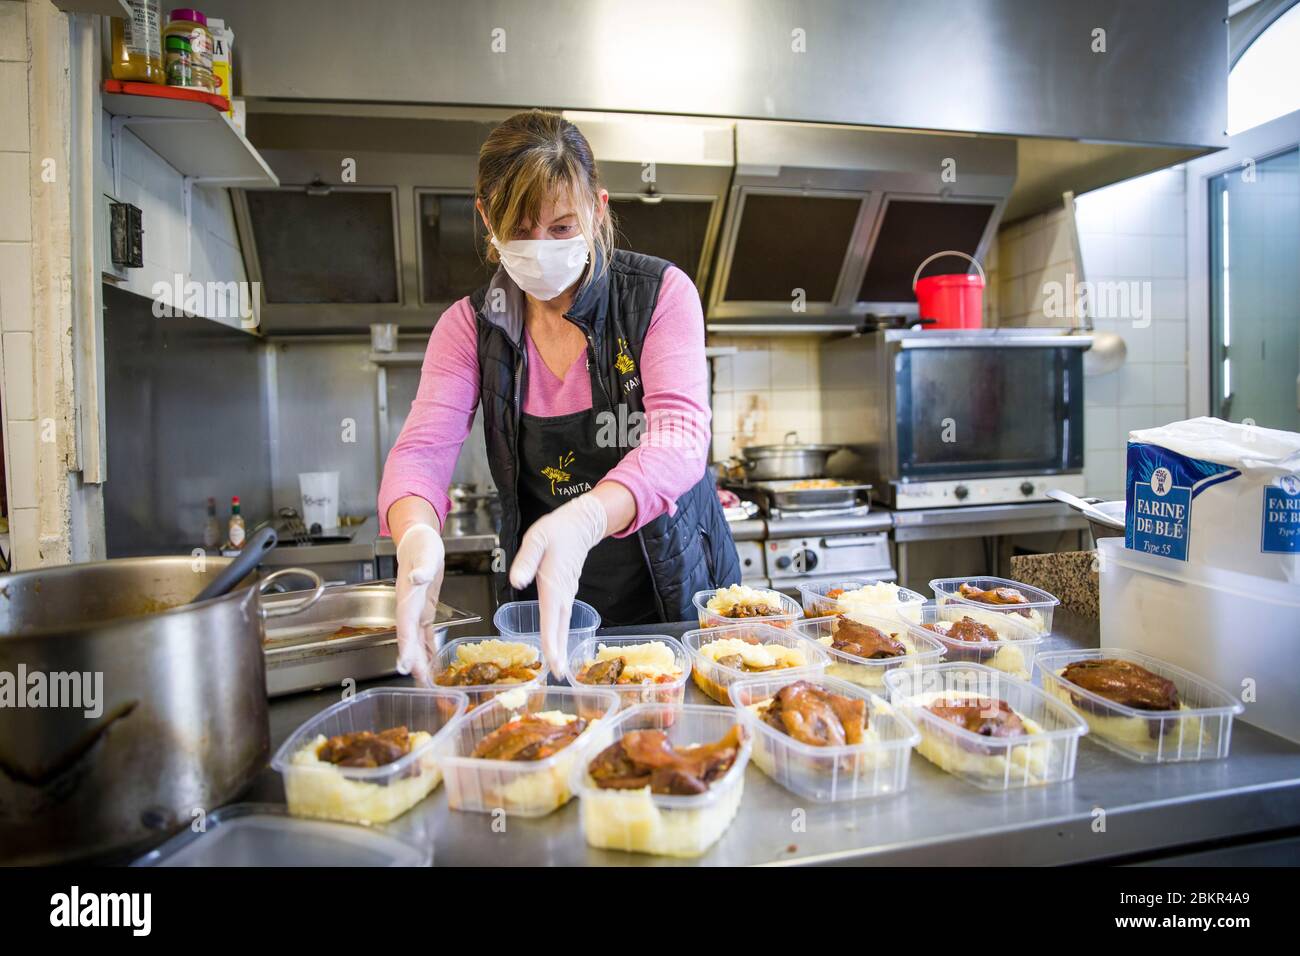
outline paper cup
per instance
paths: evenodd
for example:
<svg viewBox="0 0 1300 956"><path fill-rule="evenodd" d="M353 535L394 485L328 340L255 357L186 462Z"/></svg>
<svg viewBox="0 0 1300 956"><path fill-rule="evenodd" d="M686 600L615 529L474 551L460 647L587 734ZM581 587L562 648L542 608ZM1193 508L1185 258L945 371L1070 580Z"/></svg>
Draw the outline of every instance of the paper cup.
<svg viewBox="0 0 1300 956"><path fill-rule="evenodd" d="M339 500L338 494L339 472L324 472L300 473L299 478L302 507L302 520L309 531L314 524L319 524L322 529L338 528Z"/></svg>

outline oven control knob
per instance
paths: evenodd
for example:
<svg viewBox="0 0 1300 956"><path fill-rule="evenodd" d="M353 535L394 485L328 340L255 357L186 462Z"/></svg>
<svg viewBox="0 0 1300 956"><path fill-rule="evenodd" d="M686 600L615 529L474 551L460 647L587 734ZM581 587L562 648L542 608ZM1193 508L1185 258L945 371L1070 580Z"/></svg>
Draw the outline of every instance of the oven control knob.
<svg viewBox="0 0 1300 956"><path fill-rule="evenodd" d="M806 548L795 553L793 563L795 570L801 573L807 573L812 571L818 565L818 555L813 551Z"/></svg>
<svg viewBox="0 0 1300 956"><path fill-rule="evenodd" d="M792 564L790 556L783 555L776 558L776 565L779 570L788 570Z"/></svg>
<svg viewBox="0 0 1300 956"><path fill-rule="evenodd" d="M1023 481L1020 486L1020 491L1024 496L1028 497L1033 495L1035 488L1033 483L1029 481Z"/></svg>
<svg viewBox="0 0 1300 956"><path fill-rule="evenodd" d="M964 485L957 485L953 492L955 497L959 500L963 500L967 498L969 494L968 488Z"/></svg>

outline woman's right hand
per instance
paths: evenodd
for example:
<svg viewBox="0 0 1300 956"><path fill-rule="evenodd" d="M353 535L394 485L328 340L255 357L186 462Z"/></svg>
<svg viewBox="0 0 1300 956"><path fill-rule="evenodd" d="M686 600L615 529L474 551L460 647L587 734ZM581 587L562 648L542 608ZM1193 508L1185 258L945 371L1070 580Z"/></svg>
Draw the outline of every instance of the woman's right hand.
<svg viewBox="0 0 1300 956"><path fill-rule="evenodd" d="M435 628L421 625L434 619L445 570L445 548L439 533L430 523L414 522L405 527L397 546L396 625L398 644L397 670L403 674L411 674L419 686L430 686Z"/></svg>

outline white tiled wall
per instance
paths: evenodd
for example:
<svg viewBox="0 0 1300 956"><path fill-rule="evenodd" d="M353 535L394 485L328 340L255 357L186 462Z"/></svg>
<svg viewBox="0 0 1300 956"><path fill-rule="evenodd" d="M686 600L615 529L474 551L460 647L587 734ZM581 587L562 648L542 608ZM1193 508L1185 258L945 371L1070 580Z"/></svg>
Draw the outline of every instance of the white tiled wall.
<svg viewBox="0 0 1300 956"><path fill-rule="evenodd" d="M814 442L821 440L818 358L818 339L812 337L774 336L770 337L712 336L709 341L710 346L735 346L737 354L713 359L713 456L715 460L727 458L746 446L781 442L787 432L796 431L801 441Z"/></svg>
<svg viewBox="0 0 1300 956"><path fill-rule="evenodd" d="M13 566L27 568L37 563L38 545L37 492L38 427L35 417L35 364L32 307L31 166L28 102L28 57L27 4L13 0L0 0L0 355L0 390L3 394L5 473Z"/></svg>
<svg viewBox="0 0 1300 956"><path fill-rule="evenodd" d="M1076 214L1083 260L1082 276L1090 283L1125 283L1136 296L1125 316L1103 316L1094 308L1096 330L1121 335L1127 348L1126 359L1119 371L1085 380L1085 473L1089 493L1104 498L1121 497L1124 489L1124 453L1129 431L1187 417L1187 326L1185 173L1177 166L1078 196ZM1048 282L1079 281L1064 211L1053 211L1008 225L1002 230L990 284L995 286L1000 324L1039 327L1073 325L1072 308L1063 317L1044 314Z"/></svg>
<svg viewBox="0 0 1300 956"><path fill-rule="evenodd" d="M1076 208L1085 273L1089 281L1136 281L1146 300L1141 316L1094 319L1098 332L1113 332L1124 338L1127 350L1126 362L1117 372L1088 379L1085 386L1086 475L1089 493L1106 498L1122 497L1124 489L1125 451L1129 431L1187 418L1187 322L1185 173L1181 165L1079 196Z"/></svg>

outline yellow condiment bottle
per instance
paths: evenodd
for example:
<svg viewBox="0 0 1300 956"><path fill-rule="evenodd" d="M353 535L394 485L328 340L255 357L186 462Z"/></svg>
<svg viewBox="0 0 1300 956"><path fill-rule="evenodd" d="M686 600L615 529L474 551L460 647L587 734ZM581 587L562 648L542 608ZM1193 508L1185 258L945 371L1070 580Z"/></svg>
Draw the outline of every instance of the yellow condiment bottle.
<svg viewBox="0 0 1300 956"><path fill-rule="evenodd" d="M132 15L131 19L111 18L111 72L114 79L161 84L165 83L165 75L162 50L160 0L128 0Z"/></svg>

